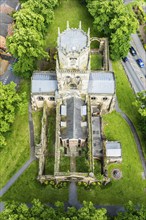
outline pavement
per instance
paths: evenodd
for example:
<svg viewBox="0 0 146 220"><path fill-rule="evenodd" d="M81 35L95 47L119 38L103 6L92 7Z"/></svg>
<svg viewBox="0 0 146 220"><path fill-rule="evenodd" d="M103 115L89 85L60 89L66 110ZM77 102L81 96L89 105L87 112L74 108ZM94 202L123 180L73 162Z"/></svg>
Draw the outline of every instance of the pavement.
<svg viewBox="0 0 146 220"><path fill-rule="evenodd" d="M4 85L8 84L12 81L17 84L19 84L20 80L20 77L19 77L15 75L14 74L12 69L12 65L10 63L6 71L3 75L0 76L0 80Z"/></svg>

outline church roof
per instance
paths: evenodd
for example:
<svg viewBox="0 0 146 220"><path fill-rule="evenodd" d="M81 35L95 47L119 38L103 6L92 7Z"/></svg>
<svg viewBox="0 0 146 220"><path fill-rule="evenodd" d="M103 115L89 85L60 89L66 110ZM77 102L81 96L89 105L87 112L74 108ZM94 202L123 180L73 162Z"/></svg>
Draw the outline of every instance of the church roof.
<svg viewBox="0 0 146 220"><path fill-rule="evenodd" d="M83 30L79 29L68 29L66 30L62 33L59 35L59 45L57 45L61 48L65 49L67 53L68 52L75 51L80 51L84 48L87 47L87 43L88 39L87 35Z"/></svg>
<svg viewBox="0 0 146 220"><path fill-rule="evenodd" d="M31 92L34 93L40 93L40 94L44 93L55 92L57 89L57 84L56 75L54 75L54 73L46 71L42 72L35 72L32 77L32 83Z"/></svg>
<svg viewBox="0 0 146 220"><path fill-rule="evenodd" d="M101 73L103 72L92 72L90 75L88 87L88 93L91 94L114 94L115 90L115 82L114 78L113 73L109 72L105 73L106 72Z"/></svg>
<svg viewBox="0 0 146 220"><path fill-rule="evenodd" d="M61 137L64 139L80 139L78 138L85 139L87 136L87 126L81 126L82 119L81 112L81 108L84 104L84 102L83 100L79 98L72 97L66 100L67 109L66 126L66 127L61 130Z"/></svg>

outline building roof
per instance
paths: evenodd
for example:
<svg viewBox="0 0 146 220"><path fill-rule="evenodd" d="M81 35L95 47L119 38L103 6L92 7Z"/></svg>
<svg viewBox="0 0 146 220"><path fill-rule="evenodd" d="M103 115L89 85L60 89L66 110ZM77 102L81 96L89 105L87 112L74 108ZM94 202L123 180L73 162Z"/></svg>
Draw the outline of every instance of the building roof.
<svg viewBox="0 0 146 220"><path fill-rule="evenodd" d="M13 22L13 18L10 16L4 13L0 12L0 19L1 23L7 24L11 24Z"/></svg>
<svg viewBox="0 0 146 220"><path fill-rule="evenodd" d="M67 109L66 126L66 128L61 129L61 137L64 139L82 139L86 139L87 137L87 127L85 126L82 127L81 124L82 120L81 111L81 106L85 105L83 100L79 98L72 97L66 100Z"/></svg>
<svg viewBox="0 0 146 220"><path fill-rule="evenodd" d="M19 0L0 0L0 5L5 4L9 6L14 9L15 9L19 2Z"/></svg>
<svg viewBox="0 0 146 220"><path fill-rule="evenodd" d="M68 29L66 30L59 35L59 45L57 45L61 48L65 49L67 53L68 52L75 51L80 51L84 48L87 47L87 43L88 39L87 35L83 30L79 29Z"/></svg>
<svg viewBox="0 0 146 220"><path fill-rule="evenodd" d="M109 72L105 73L106 72L101 73L103 72L92 72L90 75L88 87L88 93L91 94L114 94L115 90L115 82L114 78L113 73Z"/></svg>
<svg viewBox="0 0 146 220"><path fill-rule="evenodd" d="M36 93L46 93L55 92L57 89L57 84L56 75L52 74L54 73L43 71L45 72L35 72L32 77L32 84L31 91L33 94Z"/></svg>
<svg viewBox="0 0 146 220"><path fill-rule="evenodd" d="M100 157L104 154L103 153L101 137L101 126L100 117L92 117L92 142L93 156L96 157Z"/></svg>
<svg viewBox="0 0 146 220"><path fill-rule="evenodd" d="M8 33L8 24L5 24L0 22L0 34L1 36L6 37Z"/></svg>
<svg viewBox="0 0 146 220"><path fill-rule="evenodd" d="M115 141L107 141L106 144L105 148L106 146L106 156L109 157L121 157L121 146L119 142Z"/></svg>

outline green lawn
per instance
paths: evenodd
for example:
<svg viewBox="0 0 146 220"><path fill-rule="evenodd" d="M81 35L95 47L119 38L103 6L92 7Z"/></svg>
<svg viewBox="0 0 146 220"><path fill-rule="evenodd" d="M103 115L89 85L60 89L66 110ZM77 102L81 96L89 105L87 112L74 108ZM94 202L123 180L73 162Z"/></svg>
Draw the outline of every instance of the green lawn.
<svg viewBox="0 0 146 220"><path fill-rule="evenodd" d="M54 174L54 170L55 156L55 139L56 125L55 127L56 119L56 114L55 109L51 109L49 113L48 120L48 155L45 161L45 173L46 175L49 174L53 175Z"/></svg>
<svg viewBox="0 0 146 220"><path fill-rule="evenodd" d="M49 185L42 185L36 180L38 171L38 165L37 160L30 165L30 166L19 178L14 184L2 198L3 201L12 200L29 203L35 198L40 200L41 202L46 203L53 203L57 201L58 200L64 202L66 202L68 199L68 188L64 189L54 189Z"/></svg>
<svg viewBox="0 0 146 220"><path fill-rule="evenodd" d="M91 70L100 70L102 67L102 55L100 54L92 54L91 57Z"/></svg>
<svg viewBox="0 0 146 220"><path fill-rule="evenodd" d="M129 127L125 120L121 118L119 114L115 112L104 116L103 121L104 132L108 140L117 140L121 142L122 148L122 155L123 161L120 165L116 164L110 165L108 169L110 175L112 168L121 168L123 177L119 180L112 180L112 183L101 189L101 187L99 186L92 190L86 191L81 187L78 187L78 197L79 201L87 200L92 202L96 204L124 204L131 200L135 203L144 203L146 206L146 181L142 180L141 172L142 174L142 168L137 149L133 136Z"/></svg>
<svg viewBox="0 0 146 220"><path fill-rule="evenodd" d="M7 133L6 138L7 144L0 152L0 188L2 188L8 181L13 175L17 171L21 168L21 167L29 158L29 136L28 117L28 110L25 115L21 115L19 111L16 114L16 118L12 126L11 130L12 131ZM19 90L22 92L27 92L28 102L29 100L30 86L30 82L28 81L23 81L20 86Z"/></svg>
<svg viewBox="0 0 146 220"><path fill-rule="evenodd" d="M120 107L123 111L123 112L127 114L134 124L138 132L141 142L145 156L146 158L146 134L145 136L143 135L142 134L139 127L139 115L135 106L132 105L132 104L135 100L135 95L133 91L127 78L123 68L120 62L113 62L113 69L115 74L116 82L116 93L118 98L118 102Z"/></svg>
<svg viewBox="0 0 146 220"><path fill-rule="evenodd" d="M87 31L89 26L91 29L91 36L96 36L97 34L93 31L93 27L92 26L93 20L88 11L85 5L80 4L80 1L78 0L61 0L61 4L56 8L55 12L55 16L54 20L51 25L50 25L48 34L46 38L46 47L52 48L57 46L56 41L57 43L58 31L58 27L60 27L61 32L65 30L66 28L66 21L68 20L70 23L70 27L77 28L79 25L79 21L82 21L82 26L84 31Z"/></svg>
<svg viewBox="0 0 146 220"><path fill-rule="evenodd" d="M59 170L61 172L69 172L70 170L70 157L65 156L61 155L60 161L60 165Z"/></svg>
<svg viewBox="0 0 146 220"><path fill-rule="evenodd" d="M42 114L42 110L38 110L40 111L36 111L32 112L33 121L34 127L34 132L35 144L39 144L40 142L41 128L41 124Z"/></svg>
<svg viewBox="0 0 146 220"><path fill-rule="evenodd" d="M81 157L76 157L76 172L80 172L87 173L89 172L89 163L87 159L86 160L85 156L79 156Z"/></svg>

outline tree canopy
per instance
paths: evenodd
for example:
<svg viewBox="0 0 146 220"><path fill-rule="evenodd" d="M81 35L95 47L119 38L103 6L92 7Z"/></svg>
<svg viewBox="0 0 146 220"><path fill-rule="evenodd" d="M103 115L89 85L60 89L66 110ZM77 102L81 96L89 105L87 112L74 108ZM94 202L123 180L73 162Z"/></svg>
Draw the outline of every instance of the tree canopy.
<svg viewBox="0 0 146 220"><path fill-rule="evenodd" d="M6 145L6 143L4 135L6 132L10 130L10 127L13 122L14 122L16 110L21 101L21 98L16 91L15 86L16 88L16 84L13 82L7 85L3 85L1 81L0 83L0 119L0 145L1 147L5 145Z"/></svg>
<svg viewBox="0 0 146 220"><path fill-rule="evenodd" d="M123 4L123 0L111 0L113 1L105 0L101 1L97 0L87 0L87 7L91 15L93 16L94 20L94 26L95 28L101 36L110 38L109 39L110 47L110 57L114 60L118 60L122 57L126 56L129 50L130 44L130 38L131 34L135 32L138 26L138 22L131 7Z"/></svg>
<svg viewBox="0 0 146 220"><path fill-rule="evenodd" d="M48 54L45 51L45 35L47 31L48 27L48 26L52 21L54 17L54 13L53 10L56 5L57 5L58 1L59 0L38 0L34 1L32 0L28 0L23 3L22 2L21 9L13 15L15 22L14 31L13 35L7 38L7 46L10 53L16 58L17 58L17 63L15 63L14 68L14 72L17 73L22 76L26 77L30 76L35 67L36 63L36 61L41 59L44 58L49 58Z"/></svg>
<svg viewBox="0 0 146 220"><path fill-rule="evenodd" d="M90 201L90 203L84 202L82 208L78 210L75 209L77 208L72 207L68 207L67 211L65 211L64 205L61 201L60 203L59 201L55 203L55 208L49 207L45 205L43 205L40 201L36 199L32 201L32 205L29 209L27 205L22 203L20 204L14 201L10 203L11 202L6 203L5 208L5 209L0 215L0 220L9 220L13 219L18 220L22 219L23 220L30 220L28 219L37 220L107 220L106 211L106 209L96 209Z"/></svg>

